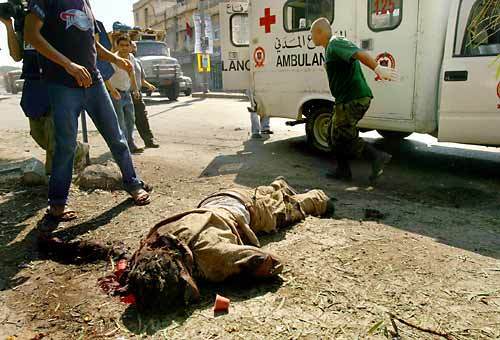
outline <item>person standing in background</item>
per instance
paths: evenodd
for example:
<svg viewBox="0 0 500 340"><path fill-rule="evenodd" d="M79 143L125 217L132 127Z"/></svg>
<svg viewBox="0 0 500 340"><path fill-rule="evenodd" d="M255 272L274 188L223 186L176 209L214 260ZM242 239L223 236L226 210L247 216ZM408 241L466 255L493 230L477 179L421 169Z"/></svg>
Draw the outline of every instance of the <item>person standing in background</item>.
<svg viewBox="0 0 500 340"><path fill-rule="evenodd" d="M137 45L133 40L131 43L131 52L134 57L132 60L134 65L137 87L139 90L139 97L133 97L133 101L135 114L135 123L139 134L143 140L146 148L159 148L159 144L156 140L150 127L146 106L141 91L144 86L149 91L154 92L157 88L146 80L146 76L141 61L136 57L137 51Z"/></svg>
<svg viewBox="0 0 500 340"><path fill-rule="evenodd" d="M140 153L144 150L135 145L133 134L135 126L135 114L133 101L132 97L139 98L140 94L136 79L134 68L129 71L126 71L112 64L115 72L110 79L106 82L106 86L111 96L112 100L118 119L121 130L124 132L131 153ZM128 60L132 62L131 49L131 41L129 35L123 35L116 40L117 50L116 55L121 58Z"/></svg>
<svg viewBox="0 0 500 340"><path fill-rule="evenodd" d="M274 134L270 127L270 116L260 116L257 111L256 108L257 105L254 98L252 90L247 90L247 95L249 98L251 105L252 106L247 108L250 114L251 124L251 139L264 139L263 135L268 136Z"/></svg>

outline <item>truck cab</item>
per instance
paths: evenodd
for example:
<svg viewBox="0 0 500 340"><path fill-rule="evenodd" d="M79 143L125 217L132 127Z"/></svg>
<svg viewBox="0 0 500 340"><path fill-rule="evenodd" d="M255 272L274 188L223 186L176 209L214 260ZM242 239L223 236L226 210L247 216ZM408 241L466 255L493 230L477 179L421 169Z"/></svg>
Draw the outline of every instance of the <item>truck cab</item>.
<svg viewBox="0 0 500 340"><path fill-rule="evenodd" d="M358 126L364 130L378 130L383 136L395 139L403 138L414 132L430 134L438 137L440 141L487 145L500 145L500 83L496 77L500 50L500 6L497 0L264 0L245 1L227 1L220 6L223 71L223 87L228 90L248 90L259 114L290 119L292 124L305 123L308 142L315 150L328 151L328 128L335 99L331 96L324 67L324 48L313 46L310 31L311 23L319 17L328 17L335 35L347 38L372 55L382 65L398 69L402 78L397 82L381 82L369 68L362 68L375 97L369 110Z"/></svg>
<svg viewBox="0 0 500 340"><path fill-rule="evenodd" d="M176 100L179 95L182 72L181 67L177 59L170 57L170 53L166 43L158 41L148 40L136 41L137 47L137 53L136 57L142 62L146 76L146 80L157 87L161 95L167 97L171 100Z"/></svg>

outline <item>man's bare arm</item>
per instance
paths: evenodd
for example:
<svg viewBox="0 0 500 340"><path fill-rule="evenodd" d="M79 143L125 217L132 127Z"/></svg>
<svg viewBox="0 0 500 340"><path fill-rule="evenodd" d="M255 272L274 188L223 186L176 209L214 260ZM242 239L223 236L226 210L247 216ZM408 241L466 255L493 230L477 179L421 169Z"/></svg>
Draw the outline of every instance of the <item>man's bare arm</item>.
<svg viewBox="0 0 500 340"><path fill-rule="evenodd" d="M96 48L98 56L99 59L104 61L109 62L114 64L121 69L126 70L129 74L132 70L133 72L133 67L132 63L128 60L123 58L118 57L118 56L107 49L98 42L96 40Z"/></svg>
<svg viewBox="0 0 500 340"><path fill-rule="evenodd" d="M7 33L9 52L10 56L12 57L14 61L18 62L22 60L23 56L23 50L21 44L21 40L17 36L14 29L13 23L11 18L7 19L0 18L0 21L2 21L6 27Z"/></svg>
<svg viewBox="0 0 500 340"><path fill-rule="evenodd" d="M354 58L358 59L360 62L368 67L373 70L375 70L379 64L376 61L370 54L364 51L358 51L354 56Z"/></svg>
<svg viewBox="0 0 500 340"><path fill-rule="evenodd" d="M117 100L117 101L121 99L121 96L119 92L112 84L110 80L106 80L105 82L105 86L108 91L113 99Z"/></svg>
<svg viewBox="0 0 500 340"><path fill-rule="evenodd" d="M140 91L139 90L137 86L137 82L134 69L133 71L132 69L130 72L128 72L130 79L132 83L132 90L136 92L136 91Z"/></svg>
<svg viewBox="0 0 500 340"><path fill-rule="evenodd" d="M115 63L115 62L117 58L115 54L114 54L103 46L100 42L96 41L96 48L99 61L100 60L105 61L111 63Z"/></svg>
<svg viewBox="0 0 500 340"><path fill-rule="evenodd" d="M64 68L69 74L75 78L79 86L88 87L92 84L92 78L87 69L74 63L69 59L57 50L42 36L40 32L44 22L36 15L32 13L29 13L26 18L25 25L25 40L29 43L42 55L48 59Z"/></svg>
<svg viewBox="0 0 500 340"><path fill-rule="evenodd" d="M156 89L156 88L153 84L149 83L146 79L143 78L142 80L142 84L140 84L144 87L147 87L149 89Z"/></svg>

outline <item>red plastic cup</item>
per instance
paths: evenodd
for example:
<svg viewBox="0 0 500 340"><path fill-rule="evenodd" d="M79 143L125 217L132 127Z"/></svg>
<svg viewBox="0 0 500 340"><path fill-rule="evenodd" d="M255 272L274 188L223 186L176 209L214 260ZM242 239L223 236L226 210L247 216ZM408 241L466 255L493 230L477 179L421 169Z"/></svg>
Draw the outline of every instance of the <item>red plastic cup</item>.
<svg viewBox="0 0 500 340"><path fill-rule="evenodd" d="M227 298L219 295L216 295L216 297L214 307L214 312L228 312L230 303L230 299Z"/></svg>

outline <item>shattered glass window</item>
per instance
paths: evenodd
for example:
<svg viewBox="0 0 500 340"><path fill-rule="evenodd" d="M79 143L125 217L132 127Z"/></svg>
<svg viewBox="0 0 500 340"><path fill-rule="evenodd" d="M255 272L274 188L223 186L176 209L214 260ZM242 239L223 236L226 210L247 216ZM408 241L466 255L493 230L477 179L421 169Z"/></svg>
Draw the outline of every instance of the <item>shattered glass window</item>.
<svg viewBox="0 0 500 340"><path fill-rule="evenodd" d="M461 4L457 22L457 34L455 48L455 56L497 56L500 52L500 1L496 0L463 0Z"/></svg>

